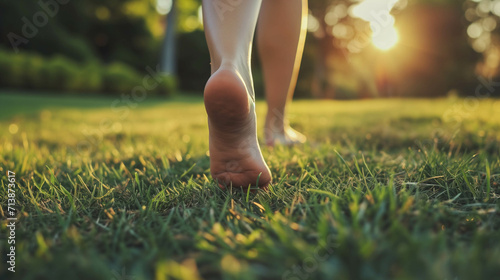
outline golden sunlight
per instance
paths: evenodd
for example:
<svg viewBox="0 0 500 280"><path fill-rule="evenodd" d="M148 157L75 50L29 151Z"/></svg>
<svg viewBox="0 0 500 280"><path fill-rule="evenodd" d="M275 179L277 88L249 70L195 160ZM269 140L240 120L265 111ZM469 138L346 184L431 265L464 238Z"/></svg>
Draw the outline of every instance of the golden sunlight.
<svg viewBox="0 0 500 280"><path fill-rule="evenodd" d="M364 0L352 9L352 15L370 23L370 27L372 31L372 42L375 47L382 50L388 50L394 47L398 43L399 37L396 29L394 25L395 23L395 19L390 13L393 8L400 0Z"/></svg>
<svg viewBox="0 0 500 280"><path fill-rule="evenodd" d="M399 39L399 37L397 31L393 26L392 28L388 28L381 31L376 34L373 35L372 38L373 45L379 49L384 50L388 50L392 48L398 43Z"/></svg>

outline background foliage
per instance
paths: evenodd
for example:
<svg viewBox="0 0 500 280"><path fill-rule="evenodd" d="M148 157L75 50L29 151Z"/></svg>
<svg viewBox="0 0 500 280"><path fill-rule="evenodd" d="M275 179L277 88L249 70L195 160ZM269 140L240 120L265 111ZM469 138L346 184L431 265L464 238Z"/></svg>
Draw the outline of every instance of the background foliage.
<svg viewBox="0 0 500 280"><path fill-rule="evenodd" d="M442 96L452 92L471 96L478 83L477 75L492 78L497 77L500 52L497 46L500 2L495 0L472 1L438 0L415 1L411 0L400 0L392 10L401 42L393 49L383 53L368 43L353 52L352 41L362 36L370 36L369 23L352 15L352 8L360 1L344 0L309 0L309 33L295 97L338 98L357 98L399 96ZM0 10L5 11L0 18L0 44L3 54L0 67L4 76L1 80L0 88L48 89L75 92L118 92L139 79L147 66L157 65L166 47L177 46L175 78L181 90L200 94L210 73L208 50L204 38L201 16L201 0L176 1L176 8L166 15L158 9L158 0L96 1L71 0L66 5L58 4L53 16L49 15L46 25L37 28L36 36L16 47L20 50L18 56L11 55L13 50L10 34L23 36L23 26L42 20L36 15L45 11L38 1L0 1ZM166 17L175 14L177 19L175 42L164 40ZM254 50L253 66L258 97L264 95L258 53ZM46 68L51 72L65 72L57 75L65 80L56 85L36 70ZM125 85L119 90L116 82L100 84L99 80L108 80L112 76L119 77ZM57 2L53 0L41 0L46 6ZM106 75L111 69L115 70L113 75ZM172 85L166 92L176 91ZM96 77L101 71L103 77ZM341 28L347 32L337 32ZM17 64L23 60L24 66Z"/></svg>

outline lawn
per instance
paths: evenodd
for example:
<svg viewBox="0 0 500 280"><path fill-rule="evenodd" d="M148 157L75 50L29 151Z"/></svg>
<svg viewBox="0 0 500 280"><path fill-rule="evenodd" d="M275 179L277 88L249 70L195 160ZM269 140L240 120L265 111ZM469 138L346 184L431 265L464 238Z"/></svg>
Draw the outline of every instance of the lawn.
<svg viewBox="0 0 500 280"><path fill-rule="evenodd" d="M15 194L17 215L16 230L16 273L7 271L8 220L2 220L0 278L5 279L372 279L496 279L500 274L500 99L387 99L352 101L296 101L290 109L290 124L309 137L308 145L289 148L262 149L273 175L273 183L268 192L250 194L240 191L221 191L210 178L206 118L201 98L149 99L140 101L90 97L66 97L2 93L0 97L0 163L2 216L7 218L7 170L14 171L17 183ZM259 120L263 120L266 105L261 101L257 104Z"/></svg>

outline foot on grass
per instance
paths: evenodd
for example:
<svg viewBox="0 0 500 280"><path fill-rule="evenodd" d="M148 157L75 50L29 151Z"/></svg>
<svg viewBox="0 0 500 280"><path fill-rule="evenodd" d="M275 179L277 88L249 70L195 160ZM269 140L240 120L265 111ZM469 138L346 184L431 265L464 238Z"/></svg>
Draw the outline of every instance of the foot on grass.
<svg viewBox="0 0 500 280"><path fill-rule="evenodd" d="M286 121L284 121L282 116L278 117L271 113L269 113L266 119L265 130L265 138L266 146L271 147L278 145L293 146L293 145L302 144L306 142L306 137L289 126Z"/></svg>
<svg viewBox="0 0 500 280"><path fill-rule="evenodd" d="M218 183L221 188L234 187L248 188L253 187L266 188L271 181L271 174L264 160L257 140L256 125L255 104L249 95L240 75L235 70L220 69L210 77L205 88L204 95L205 107L208 115L209 133L210 167L212 176Z"/></svg>

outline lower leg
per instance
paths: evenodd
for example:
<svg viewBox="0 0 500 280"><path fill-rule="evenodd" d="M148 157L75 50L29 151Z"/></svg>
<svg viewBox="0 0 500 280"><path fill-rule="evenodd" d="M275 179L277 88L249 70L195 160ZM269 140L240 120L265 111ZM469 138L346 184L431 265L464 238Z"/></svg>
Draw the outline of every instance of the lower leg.
<svg viewBox="0 0 500 280"><path fill-rule="evenodd" d="M305 141L305 137L288 126L285 115L287 103L292 99L296 84L305 40L306 30L307 0L263 0L257 29L258 48L262 63L264 77L266 97L268 108L265 129L266 144L272 147L275 143L288 144L301 143Z"/></svg>
<svg viewBox="0 0 500 280"><path fill-rule="evenodd" d="M230 186L237 187L244 187L253 186L266 187L271 180L271 175L262 155L257 141L255 107L252 79L250 68L250 53L253 36L261 2L256 0L234 1L221 1L203 0L203 7L205 32L211 56L212 75L207 83L204 93L205 106L208 115L209 129L210 166L212 176L219 184L223 188Z"/></svg>

